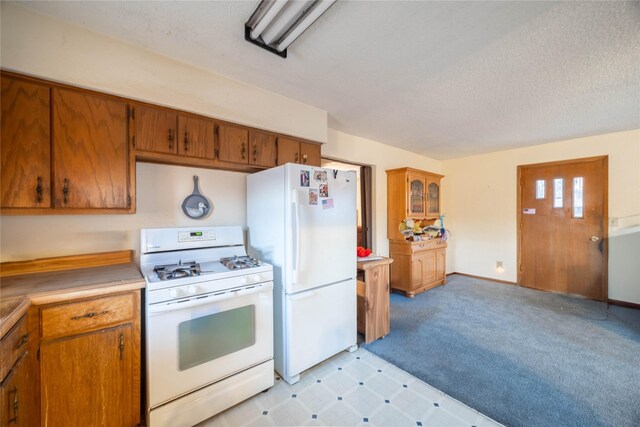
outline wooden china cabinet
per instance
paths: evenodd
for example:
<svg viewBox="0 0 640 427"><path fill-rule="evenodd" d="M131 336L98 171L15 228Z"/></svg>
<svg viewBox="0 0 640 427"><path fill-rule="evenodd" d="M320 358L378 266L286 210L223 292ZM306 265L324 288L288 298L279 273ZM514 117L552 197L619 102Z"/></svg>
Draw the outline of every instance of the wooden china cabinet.
<svg viewBox="0 0 640 427"><path fill-rule="evenodd" d="M442 175L411 168L401 168L386 171L388 188L388 216L388 238L390 242L390 257L395 261L391 265L391 275L390 280L391 288L402 292L409 297L421 292L446 283L446 251L447 243L440 238L422 241L407 241L399 228L400 223L406 219L420 220L423 227L431 224L441 216L441 183Z"/></svg>

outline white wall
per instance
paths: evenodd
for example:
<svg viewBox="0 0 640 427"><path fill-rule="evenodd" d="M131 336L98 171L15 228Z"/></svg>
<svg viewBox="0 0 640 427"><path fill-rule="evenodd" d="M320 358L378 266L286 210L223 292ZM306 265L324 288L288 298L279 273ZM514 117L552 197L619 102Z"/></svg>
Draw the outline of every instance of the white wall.
<svg viewBox="0 0 640 427"><path fill-rule="evenodd" d="M343 161L372 166L373 177L372 188L373 195L372 202L373 210L372 214L373 228L372 232L373 242L372 248L375 254L388 255L387 225L387 187L386 170L404 167L412 167L440 174L442 170L442 162L407 151L335 130L329 128L328 141L323 147L323 156ZM442 184L444 192L448 186L446 176ZM448 207L444 205L445 212Z"/></svg>
<svg viewBox="0 0 640 427"><path fill-rule="evenodd" d="M139 250L139 234L141 228L179 226L222 225L246 225L246 174L197 168L137 163L137 213L133 215L65 215L43 216L1 216L0 221L0 262L128 249ZM182 200L193 191L193 175L198 175L200 190L212 203L214 210L206 219L194 220L184 215L181 209Z"/></svg>
<svg viewBox="0 0 640 427"><path fill-rule="evenodd" d="M49 17L7 2L1 2L1 52L0 61L3 68L74 85L185 110L256 127L324 142L327 137L327 112L320 109L285 97L172 59L85 29Z"/></svg>
<svg viewBox="0 0 640 427"><path fill-rule="evenodd" d="M619 227L610 227L609 286L609 298L625 301L640 303L640 249L636 248L635 252L623 249L623 245L632 247L638 240L638 232L631 233L640 223L640 129L583 138L444 161L443 170L447 178L443 196L447 214L447 226L453 233L448 252L448 270L509 281L516 281L517 253L516 207L517 195L517 166L520 165L603 155L609 155L609 217L619 218ZM498 259L504 262L505 271L500 274L495 271L495 263ZM632 236L618 239L617 235Z"/></svg>

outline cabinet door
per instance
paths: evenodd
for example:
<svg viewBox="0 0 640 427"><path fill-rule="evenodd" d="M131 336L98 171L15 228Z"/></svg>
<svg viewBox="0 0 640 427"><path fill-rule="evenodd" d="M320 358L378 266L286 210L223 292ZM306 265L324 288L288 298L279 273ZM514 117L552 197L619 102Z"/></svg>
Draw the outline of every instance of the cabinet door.
<svg viewBox="0 0 640 427"><path fill-rule="evenodd" d="M276 158L277 154L276 141L276 136L271 134L252 130L249 133L249 143L250 149L249 164L257 166L272 167L276 166Z"/></svg>
<svg viewBox="0 0 640 427"><path fill-rule="evenodd" d="M213 159L215 157L214 146L214 122L210 120L183 116L179 116L178 121L178 134L179 138L178 149L178 154L184 156Z"/></svg>
<svg viewBox="0 0 640 427"><path fill-rule="evenodd" d="M436 264L437 280L443 280L446 275L446 249L438 249L436 252Z"/></svg>
<svg viewBox="0 0 640 427"><path fill-rule="evenodd" d="M277 161L278 165L282 165L286 163L299 163L300 153L300 142L294 139L285 137L279 137L277 144Z"/></svg>
<svg viewBox="0 0 640 427"><path fill-rule="evenodd" d="M175 112L147 107L139 106L131 106L134 110L133 119L133 124L136 146L136 150L172 154L176 154L178 149L177 122L177 117Z"/></svg>
<svg viewBox="0 0 640 427"><path fill-rule="evenodd" d="M32 406L36 391L33 386L35 384L34 373L29 371L28 354L24 354L19 360L3 382L0 388L0 427L18 427L22 426L29 427L33 426L37 424L36 412Z"/></svg>
<svg viewBox="0 0 640 427"><path fill-rule="evenodd" d="M301 163L307 165L321 167L321 146L318 144L308 143L304 142L300 142Z"/></svg>
<svg viewBox="0 0 640 427"><path fill-rule="evenodd" d="M130 426L135 424L132 402L133 396L132 389L134 370L132 352L132 326L128 324L122 326L64 339L46 342L41 345L40 361L41 369L41 396L42 424L50 427L89 426Z"/></svg>
<svg viewBox="0 0 640 427"><path fill-rule="evenodd" d="M53 114L54 192L54 207L61 208L128 208L130 201L128 184L129 164L129 155L127 137L127 105L122 102L61 89L53 89Z"/></svg>
<svg viewBox="0 0 640 427"><path fill-rule="evenodd" d="M408 182L407 207L409 217L417 217L421 218L425 216L426 212L425 195L426 197L426 185L425 178L421 175L407 173Z"/></svg>
<svg viewBox="0 0 640 427"><path fill-rule="evenodd" d="M1 175L0 206L4 208L19 208L50 207L50 143L50 91L48 87L2 76L1 81Z"/></svg>
<svg viewBox="0 0 640 427"><path fill-rule="evenodd" d="M411 282L412 290L418 288L436 280L436 258L435 251L427 251L413 255L411 268L412 268Z"/></svg>
<svg viewBox="0 0 640 427"><path fill-rule="evenodd" d="M426 183L427 201L427 217L432 218L438 218L440 215L440 181L438 180L427 179Z"/></svg>
<svg viewBox="0 0 640 427"><path fill-rule="evenodd" d="M218 156L220 161L247 164L249 155L248 152L248 133L247 129L228 125L218 125Z"/></svg>

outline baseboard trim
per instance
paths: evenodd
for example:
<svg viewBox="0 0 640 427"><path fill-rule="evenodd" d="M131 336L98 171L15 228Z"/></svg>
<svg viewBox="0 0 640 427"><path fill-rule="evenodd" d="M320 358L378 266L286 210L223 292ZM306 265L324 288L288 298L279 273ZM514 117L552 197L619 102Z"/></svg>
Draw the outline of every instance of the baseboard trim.
<svg viewBox="0 0 640 427"><path fill-rule="evenodd" d="M611 299L608 299L607 301L609 305L613 305L620 306L628 308L636 309L640 310L640 304L630 302Z"/></svg>
<svg viewBox="0 0 640 427"><path fill-rule="evenodd" d="M448 273L447 276L450 276L455 274L458 275L477 279L495 282L511 285L517 285L517 283L515 282L503 280L496 279L487 277L468 274L458 272L454 272L452 273Z"/></svg>

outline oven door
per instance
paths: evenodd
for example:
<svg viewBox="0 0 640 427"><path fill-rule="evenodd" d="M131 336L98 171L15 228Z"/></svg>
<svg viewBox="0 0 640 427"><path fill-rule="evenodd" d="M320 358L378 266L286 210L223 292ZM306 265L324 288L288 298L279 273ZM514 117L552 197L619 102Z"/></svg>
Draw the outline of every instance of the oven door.
<svg viewBox="0 0 640 427"><path fill-rule="evenodd" d="M147 325L148 405L150 409L260 363L273 358L273 283L269 282L247 289L240 289L216 295L211 294L181 302L148 306Z"/></svg>

